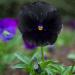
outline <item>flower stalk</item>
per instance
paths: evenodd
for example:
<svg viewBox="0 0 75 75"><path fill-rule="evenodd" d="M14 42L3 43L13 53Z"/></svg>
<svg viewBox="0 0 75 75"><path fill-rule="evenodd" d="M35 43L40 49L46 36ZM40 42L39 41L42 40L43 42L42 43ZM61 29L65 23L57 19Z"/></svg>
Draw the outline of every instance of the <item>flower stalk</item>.
<svg viewBox="0 0 75 75"><path fill-rule="evenodd" d="M43 46L41 46L41 52L42 60L44 63L44 53Z"/></svg>

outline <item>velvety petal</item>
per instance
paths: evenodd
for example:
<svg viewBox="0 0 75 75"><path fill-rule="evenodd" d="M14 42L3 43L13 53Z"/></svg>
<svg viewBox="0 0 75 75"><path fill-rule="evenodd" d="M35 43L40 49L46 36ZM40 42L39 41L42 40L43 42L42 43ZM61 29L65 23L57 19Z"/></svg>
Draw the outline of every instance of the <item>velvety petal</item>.
<svg viewBox="0 0 75 75"><path fill-rule="evenodd" d="M0 18L0 33L2 33L4 27Z"/></svg>
<svg viewBox="0 0 75 75"><path fill-rule="evenodd" d="M14 34L15 36L16 32L16 27L14 27L10 26L4 29L10 33Z"/></svg>
<svg viewBox="0 0 75 75"><path fill-rule="evenodd" d="M0 20L0 39L1 39L5 42L9 41L10 40L14 37L16 33L16 29L17 23L15 19L9 18L4 18Z"/></svg>
<svg viewBox="0 0 75 75"><path fill-rule="evenodd" d="M6 27L11 26L12 27L16 27L17 25L17 23L15 19L11 18L3 18L2 20L2 24Z"/></svg>
<svg viewBox="0 0 75 75"><path fill-rule="evenodd" d="M59 13L57 9L53 6L48 3L41 1L36 1L38 2L31 3L27 5L23 5L22 8L24 8L20 10L19 18L18 16L20 22L19 29L21 31L23 40L26 41L26 40L31 41L35 43L36 43L37 46L43 45L47 45L49 44L51 45L55 43L57 39L58 35L61 30L62 26L61 18ZM39 26L40 26L39 28L42 28L40 29L38 29L38 27ZM27 31L25 30L26 28L27 30Z"/></svg>
<svg viewBox="0 0 75 75"><path fill-rule="evenodd" d="M24 44L25 48L31 50L36 48L37 46L33 43L29 41L25 41Z"/></svg>

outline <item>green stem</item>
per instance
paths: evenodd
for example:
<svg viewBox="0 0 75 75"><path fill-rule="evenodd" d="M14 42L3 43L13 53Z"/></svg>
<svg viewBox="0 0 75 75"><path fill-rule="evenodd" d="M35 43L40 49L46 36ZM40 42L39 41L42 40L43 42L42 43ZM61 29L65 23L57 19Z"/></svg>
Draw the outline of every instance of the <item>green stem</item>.
<svg viewBox="0 0 75 75"><path fill-rule="evenodd" d="M44 63L44 53L42 45L41 48L42 60Z"/></svg>

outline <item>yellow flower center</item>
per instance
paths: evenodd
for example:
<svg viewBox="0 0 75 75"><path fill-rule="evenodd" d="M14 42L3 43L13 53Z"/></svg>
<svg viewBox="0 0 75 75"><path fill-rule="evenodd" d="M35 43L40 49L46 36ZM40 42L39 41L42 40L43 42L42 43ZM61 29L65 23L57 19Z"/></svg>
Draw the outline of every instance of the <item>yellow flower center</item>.
<svg viewBox="0 0 75 75"><path fill-rule="evenodd" d="M39 31L43 30L43 26L38 26L38 30L41 30Z"/></svg>

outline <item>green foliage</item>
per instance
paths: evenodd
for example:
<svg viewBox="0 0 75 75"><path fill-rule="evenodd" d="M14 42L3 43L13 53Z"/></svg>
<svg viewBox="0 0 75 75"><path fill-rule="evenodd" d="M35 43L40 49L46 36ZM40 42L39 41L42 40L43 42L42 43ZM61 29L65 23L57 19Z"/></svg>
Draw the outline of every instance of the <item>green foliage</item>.
<svg viewBox="0 0 75 75"><path fill-rule="evenodd" d="M75 61L75 52L70 52L72 53L69 53L67 57L68 57L68 59L72 60L70 61Z"/></svg>
<svg viewBox="0 0 75 75"><path fill-rule="evenodd" d="M0 75L5 75L3 73L5 72L6 68L10 66L10 64L12 64L15 59L16 61L16 57L12 54L18 50L19 52L20 50L20 46L19 45L22 44L22 43L21 37L19 32L17 31L18 34L14 36L14 38L7 42L2 42L4 41L0 40ZM21 41L19 41L20 39ZM19 46L19 48L17 47Z"/></svg>
<svg viewBox="0 0 75 75"><path fill-rule="evenodd" d="M21 69L25 71L28 71L26 72L30 74L28 75L74 75L73 72L75 72L75 68L74 64L73 66L65 66L61 64L57 61L55 60L50 60L52 59L43 61L42 62L41 55L42 57L41 53L40 49L42 48L38 47L30 56L26 54L26 51L24 52L18 48L18 52L17 49L15 52L15 48L16 50L18 46L19 48L22 43L23 42L18 40L21 40L21 36L18 36L21 34L19 33L18 32L19 35L17 35L11 40L7 43L3 43L5 42L0 41L0 61L1 59L0 64L0 74L2 75L2 72L3 74L5 70L8 66L13 69ZM60 46L60 42L62 46L63 43L65 46L70 45L70 43L74 42L75 37L72 36L74 36L74 32L64 32L66 31L62 32L57 41L56 44ZM74 60L74 52L73 54L69 54L68 57L69 59ZM39 63L40 67L38 69L38 73L36 70L35 72L35 68L37 68ZM47 48L46 47L43 48L44 50L45 53L47 50ZM34 61L35 57L37 60L38 61ZM16 45L16 49L15 47ZM18 63L15 63L16 62Z"/></svg>
<svg viewBox="0 0 75 75"><path fill-rule="evenodd" d="M63 33L62 31L58 38L56 44L58 46L71 46L71 44L74 44L75 38L75 31L68 31L70 30L67 31L63 30ZM66 30L67 30L67 29L66 28Z"/></svg>
<svg viewBox="0 0 75 75"><path fill-rule="evenodd" d="M2 75L8 66L9 66L13 69L19 68L25 71L28 71L29 75L75 75L75 74L73 74L75 71L75 67L74 63L72 66L65 66L61 64L60 63L53 60L45 60L44 63L41 59L41 55L42 57L40 50L40 48L37 48L36 51L35 50L31 56L29 56L25 53L27 52L23 53L22 54L22 48L21 48L23 43L22 42L21 36L19 32L18 33L13 39L6 43L0 40L0 75ZM43 0L46 1L52 4L59 9L60 12L62 16L74 17L75 19L75 0L70 1L72 0ZM71 46L71 43L72 45L75 41L75 32L68 31L68 32L63 31L59 37L56 43L57 46L59 47L64 45L65 46ZM11 2L16 1L14 0L9 0L11 1L5 0L1 0L0 3L0 18L4 17L10 14L8 13L7 12L8 8L11 4L9 3L13 3ZM28 2L37 1L35 0L15 0L17 1L18 4L21 4L17 6L20 6L22 4ZM68 55L68 59L69 59L75 63L75 54L74 52ZM39 68L41 72L37 73L34 69L34 66L39 64L41 68L41 69ZM32 61L36 58L38 62L39 63ZM15 61L20 61L16 64L14 64ZM18 7L16 8L16 12L18 12ZM44 47L45 52L47 48ZM17 52L18 49L18 51L20 50L21 52ZM16 14L17 13L13 14L16 15ZM18 53L13 53L16 52Z"/></svg>
<svg viewBox="0 0 75 75"><path fill-rule="evenodd" d="M66 67L62 65L59 62L53 60L45 60L44 62L41 60L41 58L39 58L39 60L38 60L38 64L37 64L37 62L32 61L34 60L35 58L38 58L37 53L34 54L32 57L29 57L24 54L24 53L17 53L15 55L17 57L17 59L19 59L20 62L14 65L12 65L12 67L13 69L20 68L27 71L29 73L29 75L73 75L71 71L72 70L72 66L69 67L70 66ZM39 67L38 70L40 69L41 72L36 72L34 66L36 64L37 65L39 64L41 68L41 69ZM75 69L73 69L73 73L75 71ZM34 57L36 57L34 58Z"/></svg>

